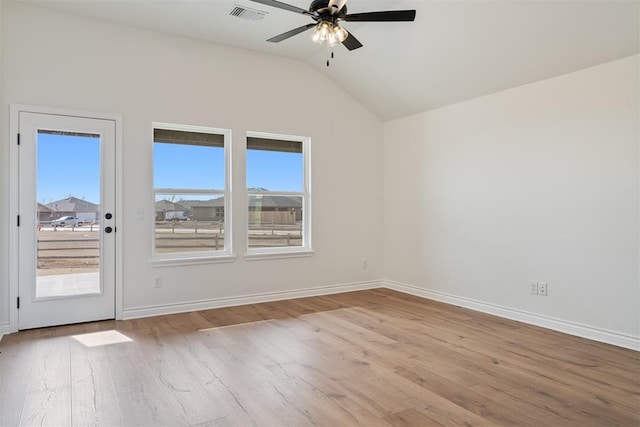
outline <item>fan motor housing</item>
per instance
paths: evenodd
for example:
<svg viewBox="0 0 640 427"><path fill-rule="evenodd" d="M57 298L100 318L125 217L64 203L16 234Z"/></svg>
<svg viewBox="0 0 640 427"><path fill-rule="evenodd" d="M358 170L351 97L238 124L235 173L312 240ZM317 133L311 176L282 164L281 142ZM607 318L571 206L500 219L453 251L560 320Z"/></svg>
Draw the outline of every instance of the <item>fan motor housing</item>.
<svg viewBox="0 0 640 427"><path fill-rule="evenodd" d="M317 12L320 16L324 18L326 16L331 16L331 12L329 8L329 0L313 0L310 5L309 10L311 12ZM336 16L340 18L344 17L347 13L347 7L345 4Z"/></svg>

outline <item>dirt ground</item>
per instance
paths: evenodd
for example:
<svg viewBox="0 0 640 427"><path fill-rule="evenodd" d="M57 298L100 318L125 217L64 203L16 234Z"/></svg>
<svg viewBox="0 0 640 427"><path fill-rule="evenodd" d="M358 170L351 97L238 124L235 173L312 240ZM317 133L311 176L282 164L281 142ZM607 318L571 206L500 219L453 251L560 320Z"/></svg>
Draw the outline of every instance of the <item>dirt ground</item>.
<svg viewBox="0 0 640 427"><path fill-rule="evenodd" d="M81 227L74 229L45 229L37 232L38 262L38 276L90 272L99 271L99 231L95 229L93 231Z"/></svg>

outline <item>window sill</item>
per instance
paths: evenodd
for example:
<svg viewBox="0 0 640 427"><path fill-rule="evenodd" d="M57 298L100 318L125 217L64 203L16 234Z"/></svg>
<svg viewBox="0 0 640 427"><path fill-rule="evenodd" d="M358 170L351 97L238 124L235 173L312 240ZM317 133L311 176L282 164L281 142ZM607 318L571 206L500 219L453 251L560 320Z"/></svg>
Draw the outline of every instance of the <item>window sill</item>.
<svg viewBox="0 0 640 427"><path fill-rule="evenodd" d="M154 259L149 261L150 267L171 267L180 266L199 265L223 263L230 263L235 261L236 257L235 255L220 255L218 256L196 257L191 257L159 259Z"/></svg>
<svg viewBox="0 0 640 427"><path fill-rule="evenodd" d="M272 259L284 259L289 258L310 257L316 252L312 250L303 249L305 250L269 252L247 252L244 256L247 261L265 260Z"/></svg>

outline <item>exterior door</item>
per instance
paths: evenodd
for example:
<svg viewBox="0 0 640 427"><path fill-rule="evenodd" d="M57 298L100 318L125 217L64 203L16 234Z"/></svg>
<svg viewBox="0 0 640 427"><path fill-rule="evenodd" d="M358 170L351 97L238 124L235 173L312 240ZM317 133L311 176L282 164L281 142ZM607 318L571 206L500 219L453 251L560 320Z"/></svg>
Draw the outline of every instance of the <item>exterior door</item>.
<svg viewBox="0 0 640 427"><path fill-rule="evenodd" d="M20 111L19 115L18 180L19 217L18 240L18 328L23 329L115 318L115 233L116 229L115 206L115 121L109 120Z"/></svg>

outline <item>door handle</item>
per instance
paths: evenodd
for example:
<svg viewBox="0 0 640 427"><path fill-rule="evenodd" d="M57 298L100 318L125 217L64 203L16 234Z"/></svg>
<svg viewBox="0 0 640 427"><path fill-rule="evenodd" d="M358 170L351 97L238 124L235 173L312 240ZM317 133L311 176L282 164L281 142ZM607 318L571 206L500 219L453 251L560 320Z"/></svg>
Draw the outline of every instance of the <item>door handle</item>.
<svg viewBox="0 0 640 427"><path fill-rule="evenodd" d="M113 231L112 227L108 226L105 229L105 231L107 234L112 232Z"/></svg>

